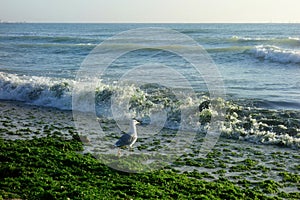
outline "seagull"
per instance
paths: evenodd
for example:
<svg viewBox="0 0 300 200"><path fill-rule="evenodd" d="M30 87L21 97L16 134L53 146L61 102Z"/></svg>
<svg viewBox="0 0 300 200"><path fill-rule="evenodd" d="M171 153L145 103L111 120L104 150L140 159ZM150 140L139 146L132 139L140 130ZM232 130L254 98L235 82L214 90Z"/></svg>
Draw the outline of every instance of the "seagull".
<svg viewBox="0 0 300 200"><path fill-rule="evenodd" d="M133 144L136 142L137 138L137 134L136 125L140 123L135 119L132 119L130 123L130 129L128 133L122 135L120 139L115 143L115 146L118 147L129 146L129 148L132 148ZM119 148L118 155L120 155L120 150Z"/></svg>

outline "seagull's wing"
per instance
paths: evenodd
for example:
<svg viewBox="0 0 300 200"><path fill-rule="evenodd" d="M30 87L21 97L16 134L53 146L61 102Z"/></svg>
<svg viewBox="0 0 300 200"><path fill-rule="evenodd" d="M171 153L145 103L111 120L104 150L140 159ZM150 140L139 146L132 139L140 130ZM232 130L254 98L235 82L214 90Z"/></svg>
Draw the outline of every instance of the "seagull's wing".
<svg viewBox="0 0 300 200"><path fill-rule="evenodd" d="M136 138L128 134L123 134L121 137L115 144L117 147L121 147L123 146L130 145L134 140Z"/></svg>

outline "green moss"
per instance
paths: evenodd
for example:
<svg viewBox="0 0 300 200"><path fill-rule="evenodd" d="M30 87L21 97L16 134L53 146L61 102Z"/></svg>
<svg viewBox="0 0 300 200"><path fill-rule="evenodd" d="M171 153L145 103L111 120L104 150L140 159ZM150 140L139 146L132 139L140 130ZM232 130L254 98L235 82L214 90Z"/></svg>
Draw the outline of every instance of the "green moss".
<svg viewBox="0 0 300 200"><path fill-rule="evenodd" d="M221 152L217 150L214 150L212 151L207 154L207 158L217 158L223 154Z"/></svg>
<svg viewBox="0 0 300 200"><path fill-rule="evenodd" d="M203 164L192 159L184 159L185 161L185 165L190 166L194 166L199 167L203 166Z"/></svg>
<svg viewBox="0 0 300 200"><path fill-rule="evenodd" d="M283 181L286 182L300 183L300 175L298 174L296 174L288 172L280 172L279 175L282 176Z"/></svg>
<svg viewBox="0 0 300 200"><path fill-rule="evenodd" d="M213 173L222 175L226 174L226 170L222 170L224 169L220 170L219 170Z"/></svg>
<svg viewBox="0 0 300 200"><path fill-rule="evenodd" d="M271 169L263 165L259 165L254 168L256 170L261 170L259 171L266 173L264 172L269 172L270 170Z"/></svg>
<svg viewBox="0 0 300 200"><path fill-rule="evenodd" d="M291 192L289 193L281 192L277 195L280 197L287 199L300 199L300 193L298 192Z"/></svg>
<svg viewBox="0 0 300 200"><path fill-rule="evenodd" d="M246 159L240 162L236 165L233 165L230 169L231 172L242 172L244 171L253 169L258 163L259 162L254 160L248 159Z"/></svg>
<svg viewBox="0 0 300 200"><path fill-rule="evenodd" d="M201 179L205 178L210 179L214 179L214 175L213 177L210 173L206 172L199 172L195 170L191 172L185 172L184 174L188 175L187 176L196 178Z"/></svg>
<svg viewBox="0 0 300 200"><path fill-rule="evenodd" d="M258 161L254 160L247 158L249 159L244 159L246 160L242 161L246 166L252 167L258 164Z"/></svg>
<svg viewBox="0 0 300 200"><path fill-rule="evenodd" d="M238 184L244 186L242 187L247 187L247 188L251 186L251 182L247 180L243 179L242 179L237 182Z"/></svg>
<svg viewBox="0 0 300 200"><path fill-rule="evenodd" d="M270 193L277 193L279 190L280 184L278 182L271 180L264 180L266 181L259 182L257 188L263 191L263 192Z"/></svg>
<svg viewBox="0 0 300 200"><path fill-rule="evenodd" d="M220 161L218 167L223 168L227 168L227 165L222 161Z"/></svg>
<svg viewBox="0 0 300 200"><path fill-rule="evenodd" d="M263 152L259 151L253 151L253 154L256 155L264 155Z"/></svg>
<svg viewBox="0 0 300 200"><path fill-rule="evenodd" d="M19 140L11 141L0 139L0 199L18 198L27 199L134 199L273 199L273 197L267 197L261 189L255 189L243 188L232 182L224 178L208 182L201 179L204 178L214 179L208 172L201 173L195 172L180 174L173 171L175 170L158 170L146 173L133 174L117 171L101 163L90 154L83 155L77 152L84 150L82 144L78 139L66 140L55 136L30 140ZM268 192L274 192L278 191L278 185L271 181L258 185ZM132 166L135 162L126 158L121 158L121 160L116 160L122 165ZM208 159L202 162L213 163L214 159ZM118 159L115 155L111 155L111 161ZM245 181L239 183L243 186L249 184ZM138 161L144 157L137 157L132 159Z"/></svg>
<svg viewBox="0 0 300 200"><path fill-rule="evenodd" d="M143 150L148 148L149 146L145 144L141 144L143 145L140 145L136 148L139 150Z"/></svg>
<svg viewBox="0 0 300 200"><path fill-rule="evenodd" d="M231 152L231 150L226 148L225 149L224 147L223 152Z"/></svg>
<svg viewBox="0 0 300 200"><path fill-rule="evenodd" d="M298 159L300 159L300 155L293 155L293 158Z"/></svg>
<svg viewBox="0 0 300 200"><path fill-rule="evenodd" d="M294 169L300 171L300 164L296 165L295 164Z"/></svg>
<svg viewBox="0 0 300 200"><path fill-rule="evenodd" d="M211 111L209 109L205 109L200 113L199 117L200 119L198 120L202 123L200 124L204 124L207 123L211 121L212 115Z"/></svg>

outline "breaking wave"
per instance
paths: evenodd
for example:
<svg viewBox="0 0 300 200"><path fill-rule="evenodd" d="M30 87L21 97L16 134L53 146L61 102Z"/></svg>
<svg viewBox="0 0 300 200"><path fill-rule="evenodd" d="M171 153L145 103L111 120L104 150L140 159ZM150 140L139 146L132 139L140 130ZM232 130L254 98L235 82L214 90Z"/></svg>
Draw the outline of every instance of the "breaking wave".
<svg viewBox="0 0 300 200"><path fill-rule="evenodd" d="M150 116L163 110L166 114L164 128L176 129L180 128L196 130L205 133L209 128L212 117L218 117L219 113L214 108L223 108L226 112L224 121L220 123L220 131L223 137L227 137L262 144L270 144L295 148L300 148L300 112L296 111L264 109L251 106L247 103L227 101L223 99L210 100L208 95L204 93L193 96L187 95L185 99L179 101L170 89L154 84L148 84L140 86L130 85L108 85L101 82L95 82L95 105L97 114L106 116L110 114L111 110L112 99L114 99L114 104L127 112L131 116L139 117L145 124L149 122ZM40 106L53 107L66 110L72 110L72 92L76 81L69 79L55 78L32 76L22 76L0 72L0 99L5 100L10 100L21 101L26 103ZM84 89L75 92L83 99L80 111L89 111L90 107L90 102L84 100L85 96L92 91L88 91ZM206 106L200 109L199 105L204 102L213 102L214 107ZM181 112L188 113L188 119L181 120ZM182 120L185 122L183 126Z"/></svg>
<svg viewBox="0 0 300 200"><path fill-rule="evenodd" d="M61 109L70 110L71 108L71 90L73 83L73 81L67 79L51 78L47 77L31 76L18 76L18 75L0 72L0 99L5 100L11 100L20 101L28 103L35 105L53 107Z"/></svg>
<svg viewBox="0 0 300 200"><path fill-rule="evenodd" d="M260 45L248 51L249 53L253 55L257 58L271 61L280 63L285 64L289 63L300 64L300 51L295 50L285 49L276 46L268 45Z"/></svg>

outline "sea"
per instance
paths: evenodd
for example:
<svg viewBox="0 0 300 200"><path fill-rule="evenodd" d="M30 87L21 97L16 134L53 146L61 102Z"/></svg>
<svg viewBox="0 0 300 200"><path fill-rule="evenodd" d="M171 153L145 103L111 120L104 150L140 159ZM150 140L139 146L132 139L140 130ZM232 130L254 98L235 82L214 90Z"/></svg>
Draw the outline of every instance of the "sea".
<svg viewBox="0 0 300 200"><path fill-rule="evenodd" d="M5 100L22 102L28 104L65 110L72 110L72 97L75 85L78 81L78 73L93 50L103 43L120 34L142 29L171 30L193 40L202 48L204 53L213 64L223 85L224 93L220 101L227 113L221 131L224 136L262 144L273 144L297 149L300 145L300 24L217 24L139 24L131 23L127 24L75 23L0 23L0 99ZM177 111L173 106L179 105L175 98L168 88L155 83L145 86L130 84L113 84L137 66L141 72L153 63L157 64L154 70L160 73L160 80L172 79L174 74L181 74L190 84L198 99L189 99L189 104L184 105L198 106L205 101L209 103L210 94L207 78L193 72L193 66L166 48L157 49L153 48L139 49L125 53L115 59L107 68L108 73L95 81L95 96L97 115L110 116L117 111L111 111L112 104L123 106L122 101L130 102L124 108L147 121L146 115L150 113L153 107L164 109L169 106L171 111L165 124L166 128L178 128L180 121L176 115ZM212 112L203 118L198 125L209 122ZM79 96L84 97L88 91L83 88ZM115 92L119 93L118 97L111 101ZM200 110L194 117L203 117ZM172 80L181 84L182 80L176 78ZM169 73L170 68L179 73ZM82 112L88 105L82 104ZM141 45L146 42L139 38ZM180 44L175 47L181 49ZM134 33L131 38L135 37Z"/></svg>

